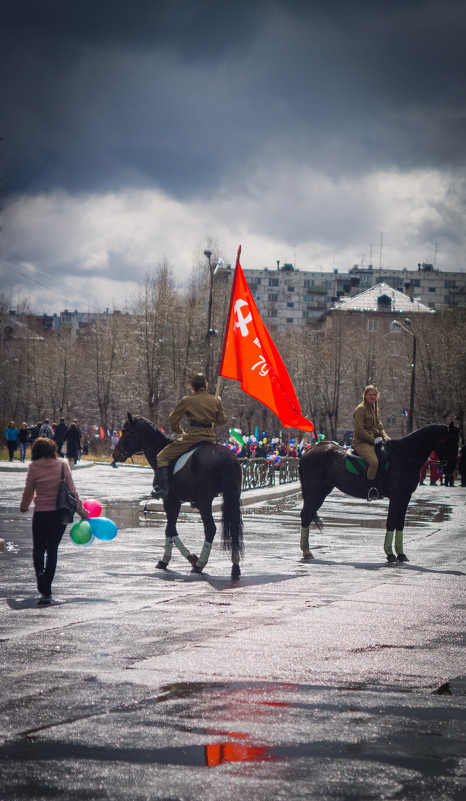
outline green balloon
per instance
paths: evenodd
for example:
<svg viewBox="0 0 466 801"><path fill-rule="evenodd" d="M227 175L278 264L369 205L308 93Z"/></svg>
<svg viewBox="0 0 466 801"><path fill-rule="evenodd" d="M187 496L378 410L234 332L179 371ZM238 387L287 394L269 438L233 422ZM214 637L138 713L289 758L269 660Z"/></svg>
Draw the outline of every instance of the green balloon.
<svg viewBox="0 0 466 801"><path fill-rule="evenodd" d="M93 533L90 525L87 520L82 519L74 523L70 531L70 537L73 542L77 545L85 545L89 543L93 537Z"/></svg>

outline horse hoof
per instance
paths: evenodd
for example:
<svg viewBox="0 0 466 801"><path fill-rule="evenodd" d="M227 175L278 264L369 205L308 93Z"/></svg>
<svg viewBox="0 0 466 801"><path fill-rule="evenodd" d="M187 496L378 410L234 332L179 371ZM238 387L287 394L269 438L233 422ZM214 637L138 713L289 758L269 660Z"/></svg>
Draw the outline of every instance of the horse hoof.
<svg viewBox="0 0 466 801"><path fill-rule="evenodd" d="M393 553L391 554L387 554L387 560L389 563L393 563L397 562L397 557Z"/></svg>
<svg viewBox="0 0 466 801"><path fill-rule="evenodd" d="M311 551L305 551L307 552L303 552L303 558L306 560L310 560L315 558Z"/></svg>
<svg viewBox="0 0 466 801"><path fill-rule="evenodd" d="M189 554L189 555L187 558L193 567L195 567L198 560L198 556L194 554Z"/></svg>
<svg viewBox="0 0 466 801"><path fill-rule="evenodd" d="M237 579L241 576L241 572L240 567L238 564L234 563L232 566L231 574L231 578L233 579Z"/></svg>
<svg viewBox="0 0 466 801"><path fill-rule="evenodd" d="M398 562L408 562L409 560L405 554L402 553L397 555Z"/></svg>
<svg viewBox="0 0 466 801"><path fill-rule="evenodd" d="M203 569L202 567L197 567L197 565L193 565L192 570L191 568L191 573L201 574Z"/></svg>
<svg viewBox="0 0 466 801"><path fill-rule="evenodd" d="M156 565L156 569L160 569L164 570L167 568L168 564L168 563L161 560L159 560L159 561Z"/></svg>

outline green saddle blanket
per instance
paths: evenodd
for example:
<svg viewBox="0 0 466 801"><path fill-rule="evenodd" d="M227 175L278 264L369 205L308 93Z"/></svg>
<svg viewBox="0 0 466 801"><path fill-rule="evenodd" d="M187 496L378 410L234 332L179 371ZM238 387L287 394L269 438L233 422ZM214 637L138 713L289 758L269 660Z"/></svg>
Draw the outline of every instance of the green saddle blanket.
<svg viewBox="0 0 466 801"><path fill-rule="evenodd" d="M367 468L367 462L363 458L358 456L355 454L347 454L345 462L345 466L347 471L352 474L355 475L363 476ZM385 460L385 463L381 466L379 465L379 472L386 472L389 467L389 462Z"/></svg>

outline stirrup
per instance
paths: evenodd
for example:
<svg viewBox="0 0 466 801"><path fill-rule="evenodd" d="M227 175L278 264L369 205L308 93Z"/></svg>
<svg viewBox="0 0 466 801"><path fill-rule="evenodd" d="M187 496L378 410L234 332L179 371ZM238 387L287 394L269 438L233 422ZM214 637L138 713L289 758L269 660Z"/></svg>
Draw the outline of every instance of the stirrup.
<svg viewBox="0 0 466 801"><path fill-rule="evenodd" d="M380 497L379 493L376 487L372 486L369 490L368 492L367 499L369 501L378 500Z"/></svg>
<svg viewBox="0 0 466 801"><path fill-rule="evenodd" d="M160 499L164 500L168 498L169 493L169 489L165 489L158 486L157 486L152 489L151 494L152 498L156 499Z"/></svg>

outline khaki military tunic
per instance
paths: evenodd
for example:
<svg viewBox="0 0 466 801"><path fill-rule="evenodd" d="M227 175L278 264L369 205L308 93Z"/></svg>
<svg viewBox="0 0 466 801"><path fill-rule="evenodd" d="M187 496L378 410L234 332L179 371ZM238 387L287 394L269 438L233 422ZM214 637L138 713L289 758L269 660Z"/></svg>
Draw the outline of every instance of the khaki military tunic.
<svg viewBox="0 0 466 801"><path fill-rule="evenodd" d="M378 468L378 461L375 451L374 440L379 436L384 438L388 435L384 431L377 407L364 401L357 406L353 413L354 431L352 443L353 449L369 464L367 475L368 480L372 480L376 477Z"/></svg>
<svg viewBox="0 0 466 801"><path fill-rule="evenodd" d="M182 435L163 448L157 456L157 467L167 466L171 461L179 457L199 441L207 441L216 442L215 426L226 424L226 417L221 402L218 398L208 393L207 388L202 388L191 394L182 398L171 413L169 420L171 430ZM188 427L185 432L179 423L184 416L188 422Z"/></svg>

